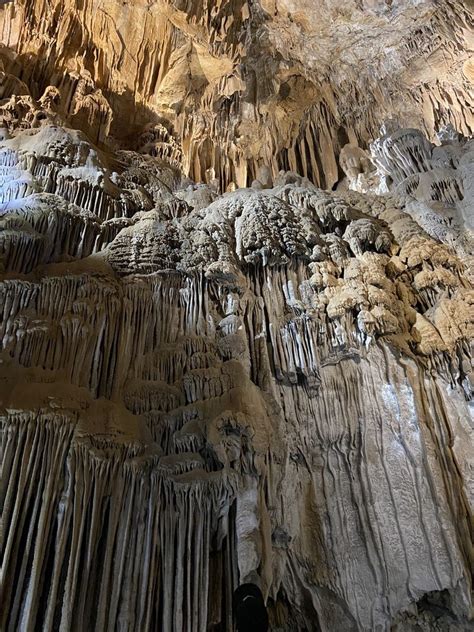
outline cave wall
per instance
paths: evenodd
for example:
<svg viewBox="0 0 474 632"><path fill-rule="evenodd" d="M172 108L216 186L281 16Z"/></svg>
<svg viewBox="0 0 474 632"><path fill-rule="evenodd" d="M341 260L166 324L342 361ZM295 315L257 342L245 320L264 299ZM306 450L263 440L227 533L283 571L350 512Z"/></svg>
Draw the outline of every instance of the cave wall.
<svg viewBox="0 0 474 632"><path fill-rule="evenodd" d="M293 170L330 189L340 178L337 159L341 148L349 141L365 146L377 136L381 121L395 113L404 127L421 127L431 139L439 127L450 122L464 135L473 131L472 86L472 5L466 1L408 0L394 2L362 0L297 3L287 0L222 2L172 1L121 3L115 0L32 2L20 0L0 9L0 31L5 49L4 70L27 84L37 99L48 85L60 86L62 112L75 117L79 128L81 104L86 97L102 110L103 129L90 140L106 142L108 134L130 149L145 124L167 121L182 152L182 170L195 181L206 181L206 171L213 168L223 191L231 181L242 187L250 184L262 163L271 166L274 176L280 169Z"/></svg>
<svg viewBox="0 0 474 632"><path fill-rule="evenodd" d="M470 346L474 327L467 255L423 230L397 195L378 196L354 191L324 192L300 176L282 172L270 189L241 189L220 197L207 185L188 185L172 165L132 152L119 153L120 174L105 165L113 159L90 144L84 134L42 121L40 126L5 134L0 149L2 181L2 276L3 561L5 588L2 627L7 630L142 629L184 630L231 629L230 594L240 582L259 579L275 629L322 630L411 630L412 624L429 630L467 624L470 614L472 428L468 424ZM427 140L409 130L394 136L407 147ZM459 140L455 151L465 165L472 141ZM380 140L388 169L395 139ZM419 163L406 158L399 168L407 171L404 182Z"/></svg>
<svg viewBox="0 0 474 632"><path fill-rule="evenodd" d="M472 403L474 150L469 96L468 3L373 2L311 4L283 2L239 3L53 3L16 2L0 8L3 37L0 106L0 413L2 425L1 548L3 587L0 627L6 631L139 630L189 631L232 630L232 592L247 580L261 586L273 631L464 632L472 627L472 564L473 448ZM377 131L385 114L420 125L421 131L388 121ZM377 58L374 39L393 54ZM306 149L296 149L304 132Z"/></svg>

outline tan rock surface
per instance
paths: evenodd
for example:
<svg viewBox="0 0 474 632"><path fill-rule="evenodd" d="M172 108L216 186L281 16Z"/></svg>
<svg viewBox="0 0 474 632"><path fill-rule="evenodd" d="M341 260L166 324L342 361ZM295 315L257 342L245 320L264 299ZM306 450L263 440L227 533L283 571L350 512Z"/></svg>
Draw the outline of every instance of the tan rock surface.
<svg viewBox="0 0 474 632"><path fill-rule="evenodd" d="M365 145L376 136L383 119L396 113L403 127L423 127L431 139L441 125L451 123L466 135L474 129L471 68L473 14L471 0L347 0L270 0L226 2L219 0L141 0L131 3L109 0L74 3L61 0L17 1L0 9L0 30L3 46L4 96L10 96L19 77L37 99L48 85L56 85L62 94L60 110L77 127L87 126L92 142L105 141L108 133L129 147L148 123L168 121L180 148L184 172L196 181L205 181L206 170L213 167L223 192L231 180L241 187L251 184L263 162L276 174L280 169L297 171L321 186L332 187L339 179L337 156L347 142Z"/></svg>
<svg viewBox="0 0 474 632"><path fill-rule="evenodd" d="M417 1L312 2L281 0L252 2L21 2L0 7L3 70L0 85L0 405L2 425L1 531L3 589L0 628L7 631L105 630L191 632L232 629L231 592L243 581L257 581L265 595L272 631L375 632L464 632L472 628L472 509L473 505L472 348L474 316L472 269L474 170L469 101L468 3ZM318 188L339 182L335 191Z"/></svg>

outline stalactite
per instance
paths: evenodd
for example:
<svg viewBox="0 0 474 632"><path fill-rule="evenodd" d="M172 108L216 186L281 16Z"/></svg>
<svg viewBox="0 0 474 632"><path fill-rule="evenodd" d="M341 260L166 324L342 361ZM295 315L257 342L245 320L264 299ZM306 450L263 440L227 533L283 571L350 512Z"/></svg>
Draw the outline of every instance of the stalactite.
<svg viewBox="0 0 474 632"><path fill-rule="evenodd" d="M447 6L422 4L422 25L413 7L375 2L345 9L370 31L374 46L393 43L393 65L446 56L438 79L414 86L405 107L426 129L404 129L391 120L367 149L386 113L395 111L406 79L374 58L356 80L344 73L368 57L344 26L348 42L329 66L315 37L314 13L287 15L284 3L162 1L149 6L102 3L93 15L87 2L73 8L55 1L4 6L0 19L5 44L15 48L0 68L0 215L0 394L2 427L1 554L4 583L0 628L7 630L161 630L173 632L233 629L232 593L242 582L259 584L273 629L423 632L468 629L472 610L469 473L472 432L467 421L472 392L473 291L469 273L471 236L468 211L473 199L471 120L461 104L466 92L445 79L463 60L469 13L461 4L452 9L458 29L446 23ZM321 10L321 25L340 43L337 11L329 21ZM404 34L394 42L386 17L396 20ZM460 133L447 126L434 139L434 125L455 121Z"/></svg>
<svg viewBox="0 0 474 632"><path fill-rule="evenodd" d="M429 0L422 3L350 2L346 17L337 0L330 0L325 11L301 13L288 2L214 2L212 6L161 0L150 9L142 4L125 6L111 0L94 12L87 3L77 7L54 0L51 6L42 0L32 8L22 1L14 11L8 6L0 14L0 28L5 46L15 52L2 56L3 98L20 95L8 108L10 119L29 125L19 110L29 111L31 99L43 96L40 113L29 116L34 126L53 113L73 126L85 129L94 143L120 142L177 164L193 179L204 182L206 169L213 168L224 192L231 181L242 187L250 185L261 162L269 165L275 177L280 169L297 171L320 186L332 187L339 179L337 157L346 141L369 145L389 111L401 114L405 126L423 127L432 140L438 128L449 123L468 136L474 128L470 85L461 69L468 63L468 34L472 28L473 16L465 1L440 3ZM425 76L420 70L419 59L433 70ZM365 32L369 46L361 46L357 33ZM28 59L27 68L20 68L25 55ZM49 85L59 89L53 96ZM349 20L354 29L343 26Z"/></svg>

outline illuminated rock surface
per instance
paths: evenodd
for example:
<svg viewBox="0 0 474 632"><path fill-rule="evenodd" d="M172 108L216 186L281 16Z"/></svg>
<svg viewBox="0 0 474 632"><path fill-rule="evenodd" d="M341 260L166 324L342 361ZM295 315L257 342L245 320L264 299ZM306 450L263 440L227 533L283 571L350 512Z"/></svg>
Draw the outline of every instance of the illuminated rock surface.
<svg viewBox="0 0 474 632"><path fill-rule="evenodd" d="M58 630L195 631L232 629L231 594L241 582L258 582L266 599L272 630L459 632L472 629L471 571L472 565L473 444L470 417L474 307L472 276L474 152L469 94L473 73L466 42L470 13L463 2L239 2L73 3L11 3L0 9L3 70L0 86L0 234L1 268L2 546L4 581L0 627L9 631Z"/></svg>

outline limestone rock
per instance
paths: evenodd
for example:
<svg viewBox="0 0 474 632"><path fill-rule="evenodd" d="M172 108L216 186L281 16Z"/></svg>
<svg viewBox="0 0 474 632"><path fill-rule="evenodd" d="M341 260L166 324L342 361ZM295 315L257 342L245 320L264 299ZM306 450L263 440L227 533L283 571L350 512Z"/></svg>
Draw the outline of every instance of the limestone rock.
<svg viewBox="0 0 474 632"><path fill-rule="evenodd" d="M5 486L6 606L3 611L4 629L72 627L79 616L89 627L137 629L202 630L232 617L225 604L237 584L258 575L273 621L293 621L298 629L313 629L315 616L321 629L371 630L399 619L410 605L435 591L449 595L449 614L461 622L469 617L469 526L467 520L469 455L462 444L450 449L446 436L468 436L466 398L470 396L469 343L473 336L472 291L463 274L464 261L424 232L391 196L379 197L372 206L361 193L330 193L292 179L271 189L243 190L208 199L191 186L184 196L170 164L167 172L161 158L128 153L121 166L75 131L46 125L17 133L1 144L4 201L2 319ZM301 594L310 591L312 604L301 602ZM159 168L168 180L152 175Z"/></svg>
<svg viewBox="0 0 474 632"><path fill-rule="evenodd" d="M103 630L189 632L233 629L232 594L241 583L257 584L266 602L271 630L339 632L459 632L472 628L473 429L472 425L474 310L472 264L473 154L469 108L468 3L419 0L206 2L170 0L86 3L17 1L0 8L4 47L0 51L0 405L2 426L1 545L3 582L0 628L6 631Z"/></svg>
<svg viewBox="0 0 474 632"><path fill-rule="evenodd" d="M268 166L274 179L281 169L294 171L322 186L332 187L340 178L337 161L340 150L349 143L366 149L386 117L396 115L403 127L425 128L433 141L438 128L449 123L465 135L473 133L472 86L470 39L473 15L470 0L346 0L239 0L230 3L222 0L141 0L131 3L103 0L97 5L59 0L40 0L31 6L26 0L19 0L0 9L4 82L0 90L0 99L25 92L38 99L49 85L57 87L62 97L57 110L73 126L87 126L92 142L107 142L107 135L129 150L142 133L162 124L174 137L173 154L181 156L184 173L197 181L205 181L205 172L213 167L222 192L232 180L240 187L252 184L262 163Z"/></svg>

